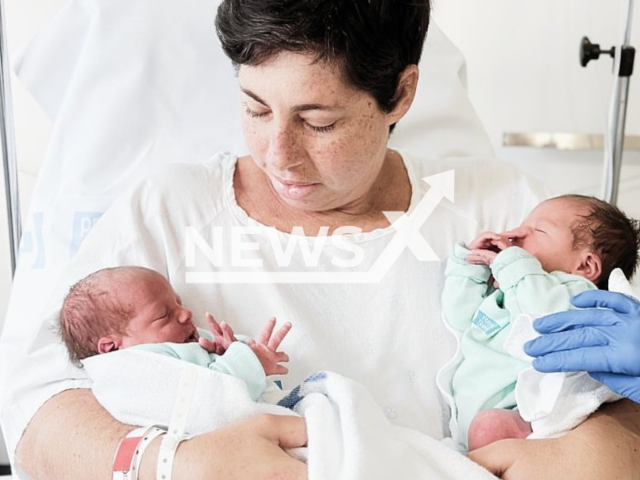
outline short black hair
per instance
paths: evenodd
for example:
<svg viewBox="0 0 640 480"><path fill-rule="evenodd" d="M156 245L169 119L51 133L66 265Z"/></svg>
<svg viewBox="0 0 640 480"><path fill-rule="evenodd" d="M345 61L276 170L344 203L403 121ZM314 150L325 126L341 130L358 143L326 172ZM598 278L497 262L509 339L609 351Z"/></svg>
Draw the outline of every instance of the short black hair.
<svg viewBox="0 0 640 480"><path fill-rule="evenodd" d="M224 0L218 8L216 26L223 50L237 68L241 65L257 65L284 51L314 55L316 60L333 63L340 67L347 83L372 95L383 112L387 113L393 110L397 100L396 95L400 73L408 66L419 62L428 28L431 7L429 0Z"/></svg>
<svg viewBox="0 0 640 480"><path fill-rule="evenodd" d="M628 279L632 278L636 271L639 261L640 239L640 222L626 216L624 212L616 206L595 197L573 194L560 196L555 198L573 200L586 207L588 211L587 215L582 215L580 220L572 226L574 248L585 247L589 248L600 257L602 265L602 272L596 284L599 289L608 289L608 279L613 269L620 268Z"/></svg>

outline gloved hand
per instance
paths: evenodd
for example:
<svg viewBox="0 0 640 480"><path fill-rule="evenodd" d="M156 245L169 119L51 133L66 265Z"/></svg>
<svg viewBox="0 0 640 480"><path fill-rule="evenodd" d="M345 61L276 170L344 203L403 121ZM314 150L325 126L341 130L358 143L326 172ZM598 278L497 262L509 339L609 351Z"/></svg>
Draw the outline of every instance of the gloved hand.
<svg viewBox="0 0 640 480"><path fill-rule="evenodd" d="M554 314L539 318L534 323L534 328L543 335L525 344L524 350L528 355L536 357L532 365L541 372L552 372L587 371L592 377L606 385L613 391L634 401L640 403L640 302L624 294L594 290L581 293L572 298L572 305L586 310L573 310Z"/></svg>

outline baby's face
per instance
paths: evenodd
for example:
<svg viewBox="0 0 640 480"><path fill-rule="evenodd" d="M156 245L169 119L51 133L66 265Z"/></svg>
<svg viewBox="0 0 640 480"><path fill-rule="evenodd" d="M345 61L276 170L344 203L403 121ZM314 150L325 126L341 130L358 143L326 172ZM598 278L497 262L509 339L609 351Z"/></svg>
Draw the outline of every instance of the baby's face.
<svg viewBox="0 0 640 480"><path fill-rule="evenodd" d="M546 201L538 205L518 228L513 230L518 235L512 237L511 243L522 248L537 258L541 263L544 270L548 272L561 271L568 273L579 273L576 268L580 265L584 248L574 249L573 244L574 239L572 231L572 226L580 216L588 213L585 208L580 206L573 201L561 198Z"/></svg>
<svg viewBox="0 0 640 480"><path fill-rule="evenodd" d="M182 306L180 298L166 280L160 274L145 274L140 279L130 282L128 290L118 294L119 300L128 302L133 313L127 329L127 335L122 338L121 349L144 343L160 343L164 342L185 343L198 341L198 334L192 319L192 311Z"/></svg>

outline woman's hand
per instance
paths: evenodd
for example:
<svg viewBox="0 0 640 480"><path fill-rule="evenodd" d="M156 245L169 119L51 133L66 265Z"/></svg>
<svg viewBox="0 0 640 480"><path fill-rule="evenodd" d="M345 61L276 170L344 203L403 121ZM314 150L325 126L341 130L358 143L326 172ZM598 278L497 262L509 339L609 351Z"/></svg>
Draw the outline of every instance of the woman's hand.
<svg viewBox="0 0 640 480"><path fill-rule="evenodd" d="M592 377L606 385L617 393L640 403L640 302L626 295L612 292L594 290L581 293L572 298L572 305L583 309L562 312L539 318L534 323L534 328L544 335L525 344L525 351L528 355L536 357L532 365L541 372L573 371L587 371Z"/></svg>
<svg viewBox="0 0 640 480"><path fill-rule="evenodd" d="M112 418L95 399L90 390L77 389L64 391L50 399L36 412L17 447L16 458L21 468L31 478L39 480L63 480L75 478L86 480L110 479L115 451L120 441L134 427L121 424ZM284 480L305 480L307 476L305 464L293 458L283 450L305 446L307 442L306 427L301 417L263 415L249 418L213 432L202 434L180 444L174 466L173 480L268 480L277 478ZM157 454L161 438L157 438L146 451L139 474L140 480L155 480Z"/></svg>
<svg viewBox="0 0 640 480"><path fill-rule="evenodd" d="M501 478L508 480L636 480L640 475L640 456L637 449L640 444L640 407L632 402L622 400L613 404L607 404L583 423L563 437L543 440L502 440L468 453L470 458Z"/></svg>
<svg viewBox="0 0 640 480"><path fill-rule="evenodd" d="M283 450L305 446L307 441L306 426L301 417L263 415L243 420L216 431L202 434L180 444L176 454L173 480L212 480L216 479L233 480L253 479L258 480L278 479L285 480L307 480L306 465L292 457ZM155 463L160 441L156 441L145 453L140 474L140 480L155 480Z"/></svg>

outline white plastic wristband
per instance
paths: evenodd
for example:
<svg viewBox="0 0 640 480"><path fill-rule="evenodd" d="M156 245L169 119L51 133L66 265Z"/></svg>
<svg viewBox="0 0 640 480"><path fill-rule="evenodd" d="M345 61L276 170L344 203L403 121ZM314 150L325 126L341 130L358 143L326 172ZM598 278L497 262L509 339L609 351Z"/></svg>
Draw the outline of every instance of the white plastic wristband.
<svg viewBox="0 0 640 480"><path fill-rule="evenodd" d="M137 480L137 468L143 452L151 441L159 435L166 433L166 430L154 425L147 427L141 427L130 431L119 444L114 457L112 472L112 480Z"/></svg>
<svg viewBox="0 0 640 480"><path fill-rule="evenodd" d="M153 426L143 437L138 444L132 463L130 479L133 480L137 480L143 455L147 448L154 439L162 435L166 434L166 429L158 426Z"/></svg>
<svg viewBox="0 0 640 480"><path fill-rule="evenodd" d="M168 433L162 440L159 452L157 465L156 480L171 480L172 476L173 466L176 452L179 445L182 441L192 438L191 436L183 437L177 437Z"/></svg>
<svg viewBox="0 0 640 480"><path fill-rule="evenodd" d="M176 397L169 426L168 432L161 442L157 463L156 476L156 480L171 480L176 451L180 443L193 437L184 435L187 419L189 415L193 396L198 377L198 371L199 367L189 364L184 366L181 371L176 393Z"/></svg>

